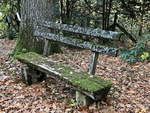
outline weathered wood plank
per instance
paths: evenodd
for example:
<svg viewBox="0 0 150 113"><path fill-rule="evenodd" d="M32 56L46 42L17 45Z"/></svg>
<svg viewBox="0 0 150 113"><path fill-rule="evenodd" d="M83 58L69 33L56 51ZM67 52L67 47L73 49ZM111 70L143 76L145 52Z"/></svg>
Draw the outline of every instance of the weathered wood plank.
<svg viewBox="0 0 150 113"><path fill-rule="evenodd" d="M119 32L109 31L103 30L98 28L96 29L91 28L87 28L76 26L64 24L56 23L48 21L44 21L37 23L41 26L48 27L48 28L57 29L62 31L66 31L79 34L85 35L93 37L105 38L110 39L114 39L114 40L119 38L120 34Z"/></svg>
<svg viewBox="0 0 150 113"><path fill-rule="evenodd" d="M22 62L26 64L30 67L35 68L35 69L48 74L51 76L58 78L65 81L73 86L77 90L88 96L94 100L98 101L105 97L109 91L111 86L112 86L112 83L108 81L106 81L100 78L84 72L78 72L70 68L71 67L64 66L61 64L59 64L47 58L32 52L28 52L30 53L26 53L16 56L17 59Z"/></svg>
<svg viewBox="0 0 150 113"><path fill-rule="evenodd" d="M43 55L46 55L44 56L51 54L49 53L50 51L50 47L49 49L50 43L49 45L49 40L45 39L44 40L44 44Z"/></svg>
<svg viewBox="0 0 150 113"><path fill-rule="evenodd" d="M49 40L57 41L62 43L78 47L91 50L92 51L104 54L107 54L111 56L117 56L118 49L114 48L104 47L106 46L99 45L95 43L90 42L81 40L79 39L73 39L68 37L64 37L60 35L56 35L51 33L45 32L41 32L37 30L37 31L34 32L34 36L41 37L43 37Z"/></svg>
<svg viewBox="0 0 150 113"><path fill-rule="evenodd" d="M76 101L78 105L87 106L91 105L93 102L93 100L89 97L83 94L78 91L76 91Z"/></svg>
<svg viewBox="0 0 150 113"><path fill-rule="evenodd" d="M94 75L96 70L97 61L98 59L99 53L95 52L93 52L91 56L91 60L89 66L89 74L90 74Z"/></svg>
<svg viewBox="0 0 150 113"><path fill-rule="evenodd" d="M21 70L22 74L22 78L24 82L28 85L30 85L34 83L43 82L41 81L46 80L46 74L39 71L33 68L27 66L23 66Z"/></svg>

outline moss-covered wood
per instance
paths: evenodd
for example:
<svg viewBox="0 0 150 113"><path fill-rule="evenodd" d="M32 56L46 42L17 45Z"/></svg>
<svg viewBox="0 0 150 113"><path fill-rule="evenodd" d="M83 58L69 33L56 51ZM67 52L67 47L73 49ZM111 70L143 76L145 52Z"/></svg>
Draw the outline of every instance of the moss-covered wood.
<svg viewBox="0 0 150 113"><path fill-rule="evenodd" d="M43 22L39 22L38 25L46 27L57 30L65 31L79 34L84 35L91 36L91 38L94 37L105 38L110 39L114 39L114 40L119 38L120 34L119 32L109 31L104 30L97 28L98 29L89 28L85 28L83 27L70 25L64 24L55 23L50 21L41 21ZM88 38L90 38L89 36Z"/></svg>
<svg viewBox="0 0 150 113"><path fill-rule="evenodd" d="M78 72L68 67L61 64L55 62L47 58L32 52L28 52L30 53L19 54L21 55L16 56L17 59L22 62L26 64L30 67L35 68L40 71L46 73L50 75L61 79L65 81L73 86L78 90L86 95L90 97L94 100L100 100L107 95L108 92L112 84L111 82L107 81L104 80L99 77L94 76L84 72Z"/></svg>
<svg viewBox="0 0 150 113"><path fill-rule="evenodd" d="M78 39L74 39L67 37L66 37L59 35L54 34L47 32L42 32L38 30L34 32L34 36L37 36L46 38L46 39L55 41L70 45L82 48L91 50L92 51L104 54L107 54L111 56L115 56L117 55L117 51L119 51L115 48L111 48L107 47L91 42Z"/></svg>

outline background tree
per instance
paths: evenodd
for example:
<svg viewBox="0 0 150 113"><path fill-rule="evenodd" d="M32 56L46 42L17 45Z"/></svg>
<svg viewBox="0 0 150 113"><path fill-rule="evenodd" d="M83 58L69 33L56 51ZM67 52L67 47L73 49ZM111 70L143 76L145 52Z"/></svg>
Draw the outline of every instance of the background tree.
<svg viewBox="0 0 150 113"><path fill-rule="evenodd" d="M43 38L38 37L34 37L33 34L34 30L35 30L37 25L40 20L54 21L58 20L56 18L55 12L58 12L57 7L57 5L56 7L58 1L56 0L21 0L21 20L20 33L19 40L16 47L15 52L15 54L18 54L18 52L27 51L33 51L39 53L43 53L44 47L44 43L45 45ZM51 53L60 51L60 50L56 43L52 42L50 42L49 46L46 46L50 49L48 49ZM47 54L49 54L48 52Z"/></svg>
<svg viewBox="0 0 150 113"><path fill-rule="evenodd" d="M2 34L1 36L2 38L7 37L10 39L12 39L16 37L16 35L19 31L19 23L20 23L17 17L18 14L19 16L20 8L20 0L3 0L1 1L0 2L0 12L2 15L0 23L0 29L2 30Z"/></svg>

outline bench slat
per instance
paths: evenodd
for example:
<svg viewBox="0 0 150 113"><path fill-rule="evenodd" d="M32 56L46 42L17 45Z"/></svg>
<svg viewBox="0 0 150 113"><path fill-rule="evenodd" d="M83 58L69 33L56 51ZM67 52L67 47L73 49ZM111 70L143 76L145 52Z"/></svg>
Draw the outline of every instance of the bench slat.
<svg viewBox="0 0 150 113"><path fill-rule="evenodd" d="M62 43L67 44L78 47L86 49L90 49L92 51L104 54L107 54L111 56L116 56L118 51L119 50L115 48L111 48L96 44L91 42L85 41L78 39L73 39L68 37L64 37L60 35L56 35L51 33L45 32L41 32L37 30L37 31L34 32L34 36L41 37L43 37L49 40L57 41Z"/></svg>
<svg viewBox="0 0 150 113"><path fill-rule="evenodd" d="M87 28L76 26L64 24L56 23L48 21L44 21L37 23L41 26L42 26L54 29L59 30L70 32L80 34L89 36L94 37L105 38L110 39L114 39L114 40L119 38L120 34L119 32L109 31L103 30L98 28L96 29L91 28ZM91 37L87 37L89 38Z"/></svg>
<svg viewBox="0 0 150 113"><path fill-rule="evenodd" d="M22 62L26 64L30 67L34 68L41 71L42 72L49 74L51 76L56 77L65 81L73 86L79 91L86 95L87 95L92 98L92 99L98 101L96 100L101 100L109 92L110 88L112 85L112 83L108 81L106 81L100 78L84 72L79 72L75 71L72 69L66 66L64 66L61 64L59 64L51 60L36 53L30 52L28 53L26 53L16 56L17 59Z"/></svg>

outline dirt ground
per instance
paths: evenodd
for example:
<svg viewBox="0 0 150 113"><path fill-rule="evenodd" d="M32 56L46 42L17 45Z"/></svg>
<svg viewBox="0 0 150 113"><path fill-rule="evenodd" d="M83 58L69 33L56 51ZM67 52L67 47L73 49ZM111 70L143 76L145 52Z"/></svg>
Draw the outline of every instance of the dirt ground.
<svg viewBox="0 0 150 113"><path fill-rule="evenodd" d="M0 39L0 56L4 56L9 54L12 50L14 48L15 42L16 41L5 39Z"/></svg>
<svg viewBox="0 0 150 113"><path fill-rule="evenodd" d="M109 80L113 82L113 86L108 96L107 101L95 103L89 107L77 106L75 100L75 92L72 87L60 81L53 78L49 78L41 83L35 84L28 86L23 83L21 77L20 69L21 65L18 61L11 59L13 58L8 57L10 52L12 51L15 45L15 41L11 41L6 39L0 39L0 113L150 113L150 63L144 62L146 63L138 63L131 65L123 62L120 58L116 57L111 57L104 55L100 55L97 67L96 76L102 77L104 79ZM86 50L68 49L64 49L64 54L56 54L48 57L61 62L83 71L87 71L91 52Z"/></svg>

